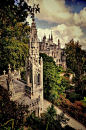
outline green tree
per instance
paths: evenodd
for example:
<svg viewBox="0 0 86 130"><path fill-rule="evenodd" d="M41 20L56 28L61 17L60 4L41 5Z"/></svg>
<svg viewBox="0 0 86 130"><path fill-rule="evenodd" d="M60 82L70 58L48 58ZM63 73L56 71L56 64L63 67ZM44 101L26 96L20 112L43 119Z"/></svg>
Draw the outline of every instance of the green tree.
<svg viewBox="0 0 86 130"><path fill-rule="evenodd" d="M62 79L62 84L65 88L65 90L70 90L70 82L68 77L63 76Z"/></svg>
<svg viewBox="0 0 86 130"><path fill-rule="evenodd" d="M27 55L28 57L29 53L29 48L27 43L30 41L28 41L29 39L28 37L28 40L26 35L25 38L22 33L21 37L22 40L20 40L19 41L18 36L20 36L20 32L22 31L18 30L17 32L15 30L15 33L17 33L18 31L19 34L17 34L17 37L14 37L14 36L10 38L11 37L5 37L0 40L0 45L1 43L0 50L0 64L1 62L0 67L1 69L6 68L8 67L6 66L10 63L12 67L13 70L15 67L17 68L21 66L24 66L25 64L25 59ZM27 25L28 33L30 29ZM17 26L16 29L19 29L19 26ZM20 25L23 26L23 24ZM26 29L26 26L25 27ZM23 36L23 39L22 37Z"/></svg>
<svg viewBox="0 0 86 130"><path fill-rule="evenodd" d="M61 130L61 126L60 122L61 124L60 120L57 119L57 115L56 110L54 107L54 105L49 106L46 110L46 111L43 116L42 119L43 120L45 121L46 127L46 128L44 129L49 130L55 129L56 130L56 129Z"/></svg>
<svg viewBox="0 0 86 130"><path fill-rule="evenodd" d="M60 77L60 74L63 69L62 68L55 65L55 62L54 62L52 57L50 57L43 53L41 53L40 56L42 56L43 60L43 79L44 93L45 98L52 100L50 101L55 101L53 100L59 96L59 94L60 94L64 92L65 92L65 87L63 87L62 82L62 77Z"/></svg>
<svg viewBox="0 0 86 130"><path fill-rule="evenodd" d="M71 69L75 74L76 80L76 85L78 90L82 89L81 76L84 72L85 68L85 55L86 51L82 50L81 45L80 46L78 41L76 42L74 42L73 38L69 43L65 45L65 49L66 57L67 67Z"/></svg>

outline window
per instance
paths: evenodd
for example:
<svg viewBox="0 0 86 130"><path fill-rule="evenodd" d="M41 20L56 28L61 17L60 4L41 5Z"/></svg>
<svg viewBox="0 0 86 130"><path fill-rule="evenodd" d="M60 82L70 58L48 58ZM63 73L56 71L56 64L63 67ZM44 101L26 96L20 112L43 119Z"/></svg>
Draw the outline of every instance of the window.
<svg viewBox="0 0 86 130"><path fill-rule="evenodd" d="M41 46L40 45L39 50L41 50Z"/></svg>
<svg viewBox="0 0 86 130"><path fill-rule="evenodd" d="M59 64L59 66L62 66L62 64Z"/></svg>
<svg viewBox="0 0 86 130"><path fill-rule="evenodd" d="M35 74L34 78L34 82L36 85L37 81L37 74Z"/></svg>
<svg viewBox="0 0 86 130"><path fill-rule="evenodd" d="M48 43L45 44L48 45Z"/></svg>
<svg viewBox="0 0 86 130"><path fill-rule="evenodd" d="M59 61L60 63L60 58Z"/></svg>
<svg viewBox="0 0 86 130"><path fill-rule="evenodd" d="M38 74L38 80L37 78L38 82L37 80L39 86L40 84L40 74Z"/></svg>
<svg viewBox="0 0 86 130"><path fill-rule="evenodd" d="M56 58L56 53L54 53L54 58Z"/></svg>

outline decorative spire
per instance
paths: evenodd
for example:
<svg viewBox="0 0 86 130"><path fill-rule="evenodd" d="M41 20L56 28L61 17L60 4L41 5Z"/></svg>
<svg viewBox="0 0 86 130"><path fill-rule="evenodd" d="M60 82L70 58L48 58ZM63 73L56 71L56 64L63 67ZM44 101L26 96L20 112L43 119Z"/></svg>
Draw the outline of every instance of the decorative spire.
<svg viewBox="0 0 86 130"><path fill-rule="evenodd" d="M5 76L6 71L4 69L3 73Z"/></svg>
<svg viewBox="0 0 86 130"><path fill-rule="evenodd" d="M50 40L50 34L49 36L49 42Z"/></svg>
<svg viewBox="0 0 86 130"><path fill-rule="evenodd" d="M46 39L46 36L44 32L44 36L43 39Z"/></svg>
<svg viewBox="0 0 86 130"><path fill-rule="evenodd" d="M9 69L8 67L8 73L12 73L11 72L10 64L8 65Z"/></svg>
<svg viewBox="0 0 86 130"><path fill-rule="evenodd" d="M60 41L58 38L58 48L61 48Z"/></svg>
<svg viewBox="0 0 86 130"><path fill-rule="evenodd" d="M60 40L58 38L58 46L60 44Z"/></svg>
<svg viewBox="0 0 86 130"><path fill-rule="evenodd" d="M51 39L53 42L52 30L51 32Z"/></svg>

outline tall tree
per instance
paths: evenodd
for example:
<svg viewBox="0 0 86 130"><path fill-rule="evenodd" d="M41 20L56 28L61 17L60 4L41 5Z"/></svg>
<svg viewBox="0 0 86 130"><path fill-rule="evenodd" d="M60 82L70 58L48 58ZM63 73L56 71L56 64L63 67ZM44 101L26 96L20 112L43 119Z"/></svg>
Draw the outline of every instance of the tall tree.
<svg viewBox="0 0 86 130"><path fill-rule="evenodd" d="M81 89L82 85L81 84L81 75L83 75L85 66L85 56L84 56L86 52L86 51L82 50L81 45L80 46L78 41L76 42L74 42L73 38L69 43L65 45L65 51L66 55L67 67L71 69L75 74L76 78L76 86L78 86L78 89Z"/></svg>
<svg viewBox="0 0 86 130"><path fill-rule="evenodd" d="M27 22L25 22L29 12L33 17L32 8L32 7L27 5L27 3L23 0L4 0L0 2L0 70L7 68L7 64L11 63L12 68L23 66L24 66L25 61L25 57L28 56L29 50L28 43L29 45L29 37L30 27L29 27ZM37 6L37 11L35 6L36 13L39 9Z"/></svg>

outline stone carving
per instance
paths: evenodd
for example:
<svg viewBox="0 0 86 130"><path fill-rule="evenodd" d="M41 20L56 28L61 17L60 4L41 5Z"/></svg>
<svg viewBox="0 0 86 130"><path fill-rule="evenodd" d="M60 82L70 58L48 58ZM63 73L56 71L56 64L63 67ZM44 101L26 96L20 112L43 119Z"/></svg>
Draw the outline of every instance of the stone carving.
<svg viewBox="0 0 86 130"><path fill-rule="evenodd" d="M3 73L5 76L6 71L4 69Z"/></svg>

